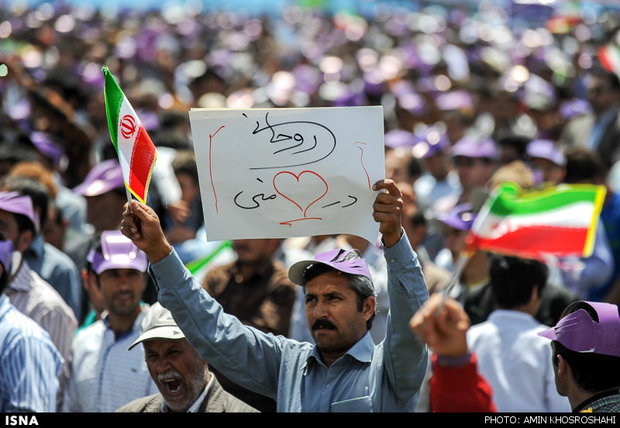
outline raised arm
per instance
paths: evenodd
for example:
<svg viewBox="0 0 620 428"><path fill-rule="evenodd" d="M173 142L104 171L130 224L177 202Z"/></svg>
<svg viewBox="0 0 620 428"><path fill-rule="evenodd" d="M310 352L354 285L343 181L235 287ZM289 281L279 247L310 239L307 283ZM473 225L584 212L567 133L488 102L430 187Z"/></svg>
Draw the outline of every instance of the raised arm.
<svg viewBox="0 0 620 428"><path fill-rule="evenodd" d="M168 309L188 340L202 357L229 378L237 383L262 394L275 398L278 377L281 347L285 339L266 334L258 330L244 325L235 317L226 313L218 302L193 278L167 240L160 226L158 216L151 208L136 201L132 201L131 210L126 204L121 225L122 232L134 242L136 246L146 253L151 263L149 271L158 289L158 298L161 304Z"/></svg>
<svg viewBox="0 0 620 428"><path fill-rule="evenodd" d="M415 312L428 298L428 292L419 261L402 229L402 213L403 201L401 193L394 181L387 179L375 183L375 190L385 190L378 194L373 207L373 214L375 221L379 221L388 273L388 291L390 307L385 339L383 343L386 372L400 401L408 401L413 399L421 386L427 368L427 350L425 344L416 336L412 334L409 328L409 321Z"/></svg>

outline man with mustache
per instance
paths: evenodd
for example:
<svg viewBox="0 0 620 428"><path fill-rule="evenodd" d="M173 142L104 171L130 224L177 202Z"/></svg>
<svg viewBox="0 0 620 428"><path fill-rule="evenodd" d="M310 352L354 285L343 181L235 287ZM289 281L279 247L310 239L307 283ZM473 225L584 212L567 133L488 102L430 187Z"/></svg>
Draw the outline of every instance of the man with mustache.
<svg viewBox="0 0 620 428"><path fill-rule="evenodd" d="M118 230L102 231L98 244L89 251L87 258L87 280L100 289L104 305L104 311L101 319L77 332L72 344L73 358L71 369L71 376L64 393L63 411L76 412L112 412L132 400L157 392L155 384L151 378L144 361L144 353L141 347L127 351L128 347L136 340L140 333L140 326L147 306L140 302L147 283L146 272L148 261L144 253L140 250Z"/></svg>
<svg viewBox="0 0 620 428"><path fill-rule="evenodd" d="M126 205L121 226L122 232L146 253L151 263L150 272L159 289L159 302L169 310L188 339L203 358L234 381L252 390L275 399L278 412L379 412L414 411L427 363L427 350L423 342L409 330L409 319L428 298L428 293L417 257L401 227L402 197L394 181L387 179L376 182L373 189L378 192L373 207L373 217L379 224L388 271L388 287L390 310L384 342L375 345L368 331L375 313L375 292L366 263L352 251L340 251L318 254L315 259L295 263L289 270L289 279L305 287L305 309L308 325L313 328L314 344L272 335L244 325L235 317L225 313L219 305L188 272L163 234L158 217L152 209L136 201Z"/></svg>
<svg viewBox="0 0 620 428"><path fill-rule="evenodd" d="M215 376L211 373L207 364L189 343L169 312L157 302L149 308L142 322L142 333L129 348L130 350L141 342L145 352L145 360L149 371L159 390L159 393L137 399L120 408L117 412L147 413L168 412L210 413L221 412L256 412L256 410L224 390Z"/></svg>

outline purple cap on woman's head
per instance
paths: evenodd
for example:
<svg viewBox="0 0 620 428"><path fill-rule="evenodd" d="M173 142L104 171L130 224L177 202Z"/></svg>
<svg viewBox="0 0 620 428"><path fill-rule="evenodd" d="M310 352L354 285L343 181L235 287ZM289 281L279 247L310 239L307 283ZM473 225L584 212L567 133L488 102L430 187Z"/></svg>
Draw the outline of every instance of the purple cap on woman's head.
<svg viewBox="0 0 620 428"><path fill-rule="evenodd" d="M618 312L618 306L610 303L579 301L573 303L566 308L563 316L555 326L539 332L538 335L558 342L567 348L576 352L602 354L620 357L620 316ZM586 308L595 311L598 317L598 322L592 319Z"/></svg>
<svg viewBox="0 0 620 428"><path fill-rule="evenodd" d="M17 192L12 191L8 192L0 192L0 209L11 213L26 216L34 225L37 229L39 225L38 217L35 213L31 198L26 195L21 195Z"/></svg>
<svg viewBox="0 0 620 428"><path fill-rule="evenodd" d="M145 272L148 266L148 260L145 253L136 247L130 239L117 230L103 231L101 237L101 253L92 249L87 256L87 261L90 262L94 271L98 275L107 270L116 269L132 269Z"/></svg>
<svg viewBox="0 0 620 428"><path fill-rule="evenodd" d="M296 284L303 284L303 279L306 269L311 266L317 264L323 264L342 272L355 275L361 275L366 277L372 281L372 276L366 263L357 250L335 249L317 254L313 260L306 260L297 262L290 267L288 274L290 280ZM357 257L349 258L349 256L355 253Z"/></svg>
<svg viewBox="0 0 620 428"><path fill-rule="evenodd" d="M106 193L115 189L124 187L124 183L123 174L119 162L113 158L102 162L98 164L90 170L85 179L82 183L73 189L73 191L83 196L97 196Z"/></svg>

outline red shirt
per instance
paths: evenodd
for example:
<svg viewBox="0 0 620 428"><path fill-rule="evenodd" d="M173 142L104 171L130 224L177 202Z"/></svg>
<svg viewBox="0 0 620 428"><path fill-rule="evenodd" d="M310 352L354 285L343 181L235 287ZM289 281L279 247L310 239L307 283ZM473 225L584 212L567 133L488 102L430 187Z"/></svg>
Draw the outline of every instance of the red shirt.
<svg viewBox="0 0 620 428"><path fill-rule="evenodd" d="M489 384L477 371L477 356L472 353L467 363L453 366L438 363L436 354L432 356L433 374L430 381L430 406L432 412L464 412L485 413L497 411L492 398L492 390Z"/></svg>

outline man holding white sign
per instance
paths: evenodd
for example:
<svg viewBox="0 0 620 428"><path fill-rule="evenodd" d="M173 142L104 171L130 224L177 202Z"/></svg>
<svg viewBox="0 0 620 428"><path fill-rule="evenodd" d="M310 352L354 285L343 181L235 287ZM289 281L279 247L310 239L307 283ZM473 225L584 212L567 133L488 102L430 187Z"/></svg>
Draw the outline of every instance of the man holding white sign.
<svg viewBox="0 0 620 428"><path fill-rule="evenodd" d="M237 383L276 400L278 412L315 412L344 411L383 412L414 411L427 363L427 351L424 344L410 332L408 324L413 315L429 297L419 263L401 226L402 196L393 180L379 180L372 188L377 191L372 216L379 225L388 269L388 289L391 305L385 340L376 346L368 331L375 309L374 288L365 262L360 258L349 259L350 251L329 257L324 253L318 254L315 259L296 263L289 271L289 278L304 285L306 297L306 317L316 344L302 343L284 337L267 334L243 325L238 319L223 312L222 308L191 276L165 238L157 216L152 209L136 201L125 207L121 230L149 256L151 274L159 288L159 301L168 308L190 342L202 356Z"/></svg>

